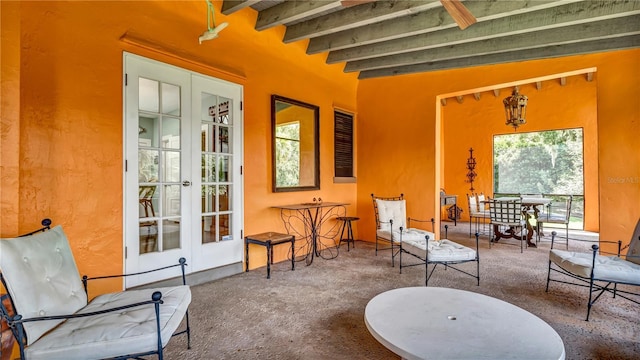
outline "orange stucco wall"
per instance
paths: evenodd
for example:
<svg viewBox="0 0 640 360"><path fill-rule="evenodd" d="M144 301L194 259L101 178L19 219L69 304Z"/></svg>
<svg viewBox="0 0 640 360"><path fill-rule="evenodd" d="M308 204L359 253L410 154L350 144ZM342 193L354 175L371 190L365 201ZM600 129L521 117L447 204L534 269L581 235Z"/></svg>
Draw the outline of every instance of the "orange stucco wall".
<svg viewBox="0 0 640 360"><path fill-rule="evenodd" d="M217 39L198 45L197 37L206 29L206 5L205 1L105 2L2 2L2 100L1 235L5 237L33 229L44 216L65 227L81 272L93 275L122 272L123 263L122 51L126 51L244 85L244 232L284 231L278 212L270 206L310 201L313 197L350 203L348 213L362 217L355 225L358 239L374 240L373 211L369 194L407 196L409 215L420 218L433 217L438 209L437 190L459 176L442 173L450 161L445 158L441 144L449 142L446 128L442 129L439 120L447 121L449 114L436 107L436 95L589 67L597 67L596 96L597 113L599 224L602 238L627 240L640 213L640 143L636 140L640 130L640 102L636 101L640 88L640 49L358 81L354 74L343 74L341 65L326 65L324 55L305 55L306 43L282 44L283 26L260 32L253 30L257 13L248 8L230 16L219 15L220 1L214 2L217 22L227 21L230 25ZM308 192L271 193L270 94L281 95L320 106L321 190ZM333 111L334 107L358 113L356 120L357 183L333 184ZM264 248L252 249L252 266L264 266ZM120 283L97 287L96 293L117 289ZM287 249L276 249L276 262L285 258Z"/></svg>
<svg viewBox="0 0 640 360"><path fill-rule="evenodd" d="M466 195L470 193L466 165L469 154L469 148L473 148L477 164L475 170L477 174L473 184L475 192L493 196L493 135L514 133L513 128L504 125L504 108L502 100L511 93L510 89L503 89L497 98L492 92L480 92L480 99L476 100L472 94L463 97L463 102L459 103L456 99L448 99L446 104L442 109L444 138L442 143L443 165L443 187L450 193L459 195L459 206L463 209L462 218L466 221L470 220ZM582 128L584 139L583 155L584 159L585 230L598 231L599 211L598 180L597 86L596 75L592 82L587 81L586 75L577 75L566 78L566 85L562 86L559 79L541 82L541 89L537 90L535 83L520 86L520 93L528 96L527 123L518 129L518 133L556 129Z"/></svg>
<svg viewBox="0 0 640 360"><path fill-rule="evenodd" d="M451 70L359 81L358 105L360 128L357 134L360 148L358 190L358 208L361 216L360 231L363 237L373 239L375 227L369 194L373 192L383 194L397 194L403 192L407 195L409 215L426 218L439 215L439 203L433 201L440 187L457 186L459 175L452 179L440 169L450 166L443 149L451 140L447 131L448 122L447 109L438 109L435 96L444 94L593 67L597 68L596 82L576 87L592 98L590 86L596 86L596 106L569 102L579 105L579 111L586 111L587 118L594 109L597 115L597 179L589 184L586 192L597 192L599 205L598 221L589 220L592 225L599 224L601 239L620 239L628 243L640 213L640 147L636 137L640 132L640 103L637 95L640 91L640 49L621 51ZM452 125L455 130L465 134L458 144L463 150L468 150L472 130L465 127ZM552 114L553 103L535 104L542 107L540 114ZM493 116L496 122L503 124L502 107ZM489 182L478 184L490 188ZM564 95L556 101L566 101ZM542 90L536 97L545 96ZM535 91L527 91L527 95L533 95ZM466 98L465 103L476 101ZM570 89L577 88L569 83ZM581 80L571 79L572 83Z"/></svg>
<svg viewBox="0 0 640 360"><path fill-rule="evenodd" d="M2 220L1 235L5 237L33 229L43 217L51 217L55 224L62 224L69 238L81 273L93 275L120 273L123 269L123 197L122 52L126 51L244 85L244 233L248 234L266 231L285 231L278 212L271 205L307 202L314 197L349 203L348 213L356 213L356 184L333 184L333 106L355 111L357 80L355 74L343 74L341 65L327 66L323 55L309 56L305 54L306 43L282 44L283 26L260 32L253 30L257 13L249 8L227 17L219 14L221 2L214 2L217 21L230 23L218 39L198 44L198 37L206 28L206 1L104 2L8 2L2 1L2 87L3 93L2 166ZM270 97L273 93L320 106L321 190L310 192L271 193L271 134ZM264 248L252 247L252 267L265 265L266 258ZM121 288L119 282L96 287L94 294ZM275 261L283 260L288 252L275 248Z"/></svg>

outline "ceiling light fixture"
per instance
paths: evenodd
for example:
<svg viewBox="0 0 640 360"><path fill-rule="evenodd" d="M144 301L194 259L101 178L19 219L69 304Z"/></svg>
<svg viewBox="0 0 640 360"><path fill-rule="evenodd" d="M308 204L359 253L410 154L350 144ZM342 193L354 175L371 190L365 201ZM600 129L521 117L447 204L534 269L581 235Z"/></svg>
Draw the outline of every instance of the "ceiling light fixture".
<svg viewBox="0 0 640 360"><path fill-rule="evenodd" d="M201 45L203 41L214 39L218 37L219 32L228 26L228 22L223 22L216 27L214 17L214 8L212 3L208 0L207 1L207 24L208 28L199 38L199 42Z"/></svg>
<svg viewBox="0 0 640 360"><path fill-rule="evenodd" d="M526 109L528 101L528 97L524 95L518 93L518 87L515 87L512 95L504 99L503 102L505 109L506 121L505 125L513 126L515 132L517 129L520 125L526 124Z"/></svg>

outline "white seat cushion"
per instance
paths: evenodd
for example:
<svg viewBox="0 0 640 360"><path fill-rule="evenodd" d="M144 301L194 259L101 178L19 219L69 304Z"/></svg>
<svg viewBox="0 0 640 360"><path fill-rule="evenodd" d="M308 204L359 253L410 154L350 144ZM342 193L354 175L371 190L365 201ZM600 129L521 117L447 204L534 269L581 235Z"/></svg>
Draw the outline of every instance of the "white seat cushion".
<svg viewBox="0 0 640 360"><path fill-rule="evenodd" d="M640 265L625 260L616 256L607 256L597 255L595 261L594 278L598 280L621 282L640 285ZM549 260L561 268L573 274L586 278L590 278L593 257L593 253L583 253L551 249L549 256Z"/></svg>
<svg viewBox="0 0 640 360"><path fill-rule="evenodd" d="M443 240L437 241L429 241L428 261L461 261L474 260L476 257L476 252L475 250L444 238Z"/></svg>
<svg viewBox="0 0 640 360"><path fill-rule="evenodd" d="M28 347L25 354L28 359L63 359L67 360L82 359L99 359L113 357L120 355L157 350L157 337L155 309L152 304L93 316L70 319L60 325ZM97 297L78 313L87 313L150 300L153 292L160 291L164 302L160 307L160 324L163 348L180 324L191 301L191 292L188 285L172 287L129 291L102 295Z"/></svg>
<svg viewBox="0 0 640 360"><path fill-rule="evenodd" d="M408 229L403 229L402 234L402 240L403 242L415 240L422 241L420 240L425 240L425 236L429 235L429 239L435 239L435 234L424 230L413 228ZM377 232L377 236L384 239L391 240L391 232L387 229L388 230L378 229ZM394 226L393 235L393 241L399 244L401 237L400 230Z"/></svg>
<svg viewBox="0 0 640 360"><path fill-rule="evenodd" d="M426 241L423 236L422 240L419 239L403 240L403 249L408 252L419 256L423 258L426 256L429 262L452 262L472 260L476 259L476 251L472 249L447 239L437 241L435 240Z"/></svg>

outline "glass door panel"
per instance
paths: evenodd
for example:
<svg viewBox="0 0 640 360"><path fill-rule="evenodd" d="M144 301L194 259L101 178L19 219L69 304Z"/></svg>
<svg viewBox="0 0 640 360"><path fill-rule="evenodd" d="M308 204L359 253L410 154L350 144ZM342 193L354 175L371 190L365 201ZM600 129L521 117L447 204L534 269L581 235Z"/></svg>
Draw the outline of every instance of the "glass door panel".
<svg viewBox="0 0 640 360"><path fill-rule="evenodd" d="M139 215L139 254L157 253L172 249L180 248L181 188L181 122L180 87L175 85L148 78L138 77L138 163L139 197L140 208Z"/></svg>
<svg viewBox="0 0 640 360"><path fill-rule="evenodd" d="M201 112L201 155L202 223L202 243L220 242L231 239L230 207L228 197L229 183L231 179L229 172L231 161L229 154L230 150L230 141L229 137L232 118L229 113L231 99L205 92L201 92L201 99L202 108L207 110Z"/></svg>

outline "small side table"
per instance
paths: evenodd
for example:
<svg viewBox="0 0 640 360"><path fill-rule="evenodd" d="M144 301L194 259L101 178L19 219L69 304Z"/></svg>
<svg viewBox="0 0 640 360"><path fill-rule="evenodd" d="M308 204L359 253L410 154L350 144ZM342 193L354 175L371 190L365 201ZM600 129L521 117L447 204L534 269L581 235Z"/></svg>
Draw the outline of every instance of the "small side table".
<svg viewBox="0 0 640 360"><path fill-rule="evenodd" d="M245 237L245 250L246 268L245 272L249 272L249 244L253 244L265 246L267 251L267 279L270 279L270 266L273 262L273 246L289 242L291 243L291 259L292 271L294 270L295 264L294 248L295 246L295 236L293 235L271 232L267 232L255 235L250 235Z"/></svg>
<svg viewBox="0 0 640 360"><path fill-rule="evenodd" d="M347 241L348 251L350 250L350 243L352 243L355 249L355 241L352 228L352 221L356 221L359 220L359 217L345 216L337 217L336 216L336 220L344 222L342 224L340 237L339 246L341 245L342 241ZM345 230L347 230L347 238L344 240L343 235Z"/></svg>

